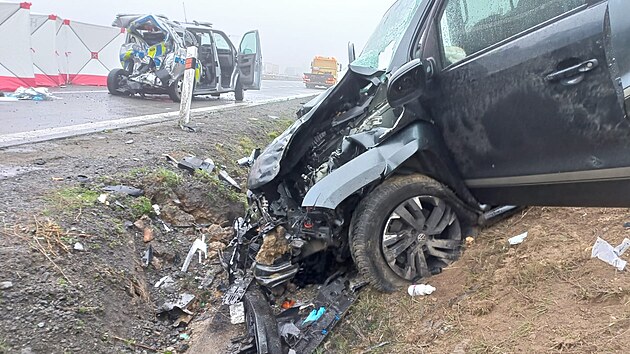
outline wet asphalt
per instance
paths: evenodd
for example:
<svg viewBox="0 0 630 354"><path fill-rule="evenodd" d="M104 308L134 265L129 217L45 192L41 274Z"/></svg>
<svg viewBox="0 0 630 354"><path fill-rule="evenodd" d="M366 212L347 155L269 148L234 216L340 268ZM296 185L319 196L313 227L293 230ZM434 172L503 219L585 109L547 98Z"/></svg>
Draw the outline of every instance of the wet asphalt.
<svg viewBox="0 0 630 354"><path fill-rule="evenodd" d="M179 104L174 103L165 95L147 95L144 99L138 96L132 97L120 97L109 95L105 87L68 86L49 90L61 100L36 102L34 101L0 102L0 135L27 132L45 129L71 126L80 124L107 121L160 113L175 112L179 110ZM254 102L305 94L319 94L320 90L305 88L303 83L299 81L275 81L267 80L262 82L262 89L258 91L245 91L245 102ZM210 107L231 104L235 103L233 94L223 94L220 98L210 97L194 97L192 108Z"/></svg>

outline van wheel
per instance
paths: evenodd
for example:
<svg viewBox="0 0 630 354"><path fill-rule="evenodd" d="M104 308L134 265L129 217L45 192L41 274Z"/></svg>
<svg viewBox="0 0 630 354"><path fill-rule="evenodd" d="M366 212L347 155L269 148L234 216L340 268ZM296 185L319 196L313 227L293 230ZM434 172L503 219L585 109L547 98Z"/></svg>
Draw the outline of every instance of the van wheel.
<svg viewBox="0 0 630 354"><path fill-rule="evenodd" d="M396 176L385 181L362 200L354 213L349 236L352 255L359 270L378 291L393 292L418 280L439 272L459 257L462 240L462 226L455 207L447 202L456 196L445 187L436 181L422 175Z"/></svg>
<svg viewBox="0 0 630 354"><path fill-rule="evenodd" d="M107 87L110 94L118 96L128 95L127 93L119 91L123 79L127 76L127 72L123 69L118 68L110 71L107 77Z"/></svg>
<svg viewBox="0 0 630 354"><path fill-rule="evenodd" d="M177 103L181 102L181 95L183 87L183 78L180 78L175 81L168 87L167 92L169 96L172 101Z"/></svg>
<svg viewBox="0 0 630 354"><path fill-rule="evenodd" d="M244 99L244 90L242 85L239 80L236 85L235 92L234 91L236 101L243 101Z"/></svg>

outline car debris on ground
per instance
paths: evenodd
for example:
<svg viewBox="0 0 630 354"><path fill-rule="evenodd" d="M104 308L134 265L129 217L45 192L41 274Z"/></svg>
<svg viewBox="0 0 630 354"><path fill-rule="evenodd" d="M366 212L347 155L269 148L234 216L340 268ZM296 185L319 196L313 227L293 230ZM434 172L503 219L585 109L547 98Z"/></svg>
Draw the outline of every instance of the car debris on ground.
<svg viewBox="0 0 630 354"><path fill-rule="evenodd" d="M61 98L55 96L46 88L40 87L36 88L32 87L27 88L25 87L20 87L12 93L6 94L6 97L21 100L46 101L55 100Z"/></svg>
<svg viewBox="0 0 630 354"><path fill-rule="evenodd" d="M114 186L107 186L103 188L103 192L104 191L111 193L118 193L128 195L134 197L138 197L144 195L144 191L141 189L133 187L122 185L116 185Z"/></svg>
<svg viewBox="0 0 630 354"><path fill-rule="evenodd" d="M517 245L522 243L527 238L528 234L528 232L525 232L521 234L508 239L509 244L512 245Z"/></svg>

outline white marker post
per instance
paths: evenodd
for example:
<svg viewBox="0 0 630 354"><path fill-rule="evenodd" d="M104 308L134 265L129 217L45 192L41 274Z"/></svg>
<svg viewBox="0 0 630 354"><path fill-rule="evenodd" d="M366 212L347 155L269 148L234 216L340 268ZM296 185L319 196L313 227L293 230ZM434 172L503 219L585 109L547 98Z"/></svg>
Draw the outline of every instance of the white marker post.
<svg viewBox="0 0 630 354"><path fill-rule="evenodd" d="M190 121L190 113L196 70L197 57L198 53L198 48L194 46L187 48L186 63L180 99L180 105L179 124L181 129L186 129L186 128Z"/></svg>

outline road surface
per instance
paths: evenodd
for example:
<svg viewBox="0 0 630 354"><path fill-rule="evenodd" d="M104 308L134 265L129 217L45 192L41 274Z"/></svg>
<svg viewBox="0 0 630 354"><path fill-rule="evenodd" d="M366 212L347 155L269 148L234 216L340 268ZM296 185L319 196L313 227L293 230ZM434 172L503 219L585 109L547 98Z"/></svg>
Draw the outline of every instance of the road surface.
<svg viewBox="0 0 630 354"><path fill-rule="evenodd" d="M69 127L99 122L113 121L133 117L172 112L178 112L179 104L173 102L165 95L155 95L144 98L136 97L120 97L109 95L105 87L70 86L66 88L58 88L50 90L61 100L39 102L31 101L7 102L0 102L0 136L5 135L30 132L65 127ZM308 89L299 81L270 81L263 81L261 91L245 91L245 102L256 102L299 95L318 94L321 90ZM198 108L234 104L234 94L223 94L219 99L212 97L194 97L192 109Z"/></svg>

